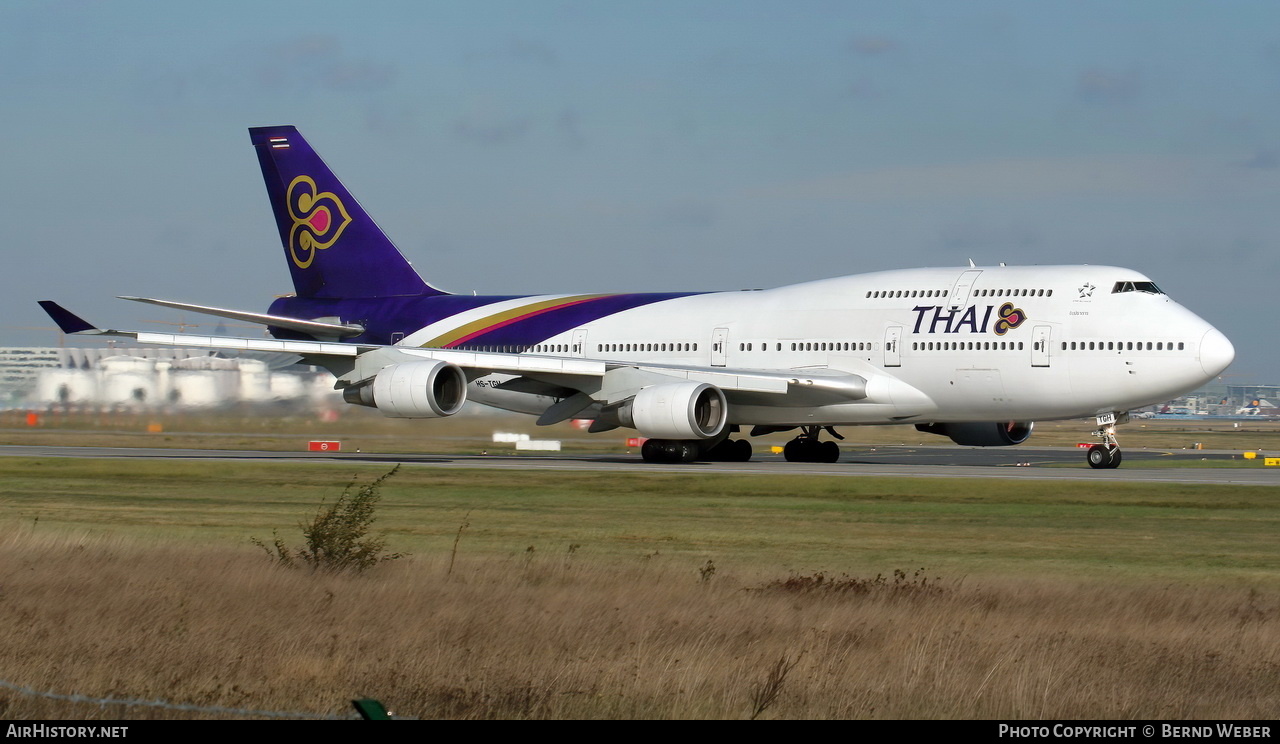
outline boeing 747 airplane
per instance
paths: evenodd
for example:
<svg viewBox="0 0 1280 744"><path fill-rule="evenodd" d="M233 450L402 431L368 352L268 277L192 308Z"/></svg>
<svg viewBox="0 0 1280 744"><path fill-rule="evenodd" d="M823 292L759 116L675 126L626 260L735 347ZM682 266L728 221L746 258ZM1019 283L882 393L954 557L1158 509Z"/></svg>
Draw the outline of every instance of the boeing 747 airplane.
<svg viewBox="0 0 1280 744"><path fill-rule="evenodd" d="M666 293L481 296L449 294L425 282L293 126L250 128L296 294L276 299L265 314L138 297L126 299L265 325L274 338L248 339L99 329L52 302L40 303L65 332L130 337L147 344L292 353L333 373L346 401L405 418L446 417L458 412L466 400L533 415L545 426L572 418L590 419L592 433L631 427L648 439L641 449L645 461L748 460L752 450L745 436L796 430L783 452L789 462L835 462L839 455L837 426L903 424L970 446L1015 445L1028 439L1035 420L1096 419L1098 443L1086 452L1089 466L1112 469L1122 461L1114 430L1131 409L1170 400L1216 377L1234 360L1234 347L1222 333L1162 292L1150 278L1131 269L1103 266L920 268L844 276L764 290Z"/></svg>

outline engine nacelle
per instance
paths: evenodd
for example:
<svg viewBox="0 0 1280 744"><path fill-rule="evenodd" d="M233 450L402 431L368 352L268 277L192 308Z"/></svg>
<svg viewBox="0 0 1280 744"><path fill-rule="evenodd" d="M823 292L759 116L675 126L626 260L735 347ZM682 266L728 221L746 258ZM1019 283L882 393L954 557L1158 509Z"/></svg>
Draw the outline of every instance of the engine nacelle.
<svg viewBox="0 0 1280 744"><path fill-rule="evenodd" d="M440 361L416 361L392 364L379 370L372 380L343 390L343 398L349 403L374 407L389 417L412 418L432 418L449 416L458 412L465 402L467 382L464 372L455 365Z"/></svg>
<svg viewBox="0 0 1280 744"><path fill-rule="evenodd" d="M710 439L724 431L728 415L727 403L722 390L710 384L688 381L651 386L641 389L632 400L619 411L619 419L623 425L639 430L646 437L662 439Z"/></svg>
<svg viewBox="0 0 1280 744"><path fill-rule="evenodd" d="M1031 435L1035 422L963 422L961 423L917 424L916 429L923 432L947 436L957 444L965 446L1007 446L1021 444Z"/></svg>

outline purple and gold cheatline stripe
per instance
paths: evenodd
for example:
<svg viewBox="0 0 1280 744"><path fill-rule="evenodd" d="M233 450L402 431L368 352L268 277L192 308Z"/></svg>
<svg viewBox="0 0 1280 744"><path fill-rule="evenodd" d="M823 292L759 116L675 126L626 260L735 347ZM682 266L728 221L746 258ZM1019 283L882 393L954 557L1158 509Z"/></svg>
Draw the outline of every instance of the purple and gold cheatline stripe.
<svg viewBox="0 0 1280 744"><path fill-rule="evenodd" d="M608 294L594 294L573 296L535 303L493 314L464 325L439 336L422 345L428 348L452 348L462 345L474 338L506 326L546 313L613 296Z"/></svg>

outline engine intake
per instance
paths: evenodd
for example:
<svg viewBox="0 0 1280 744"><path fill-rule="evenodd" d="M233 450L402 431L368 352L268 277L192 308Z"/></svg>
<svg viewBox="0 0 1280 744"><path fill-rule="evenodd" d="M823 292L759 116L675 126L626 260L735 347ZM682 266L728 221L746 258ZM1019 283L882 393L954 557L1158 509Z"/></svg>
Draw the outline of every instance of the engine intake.
<svg viewBox="0 0 1280 744"><path fill-rule="evenodd" d="M645 437L665 439L710 439L724 431L728 415L727 403L722 390L710 384L687 381L642 388L631 401L619 411L619 419L623 425L639 430Z"/></svg>
<svg viewBox="0 0 1280 744"><path fill-rule="evenodd" d="M922 424L915 425L918 431L946 436L957 444L965 446L1007 446L1020 444L1028 439L1034 427L1034 422L964 422L960 423Z"/></svg>
<svg viewBox="0 0 1280 744"><path fill-rule="evenodd" d="M464 372L455 365L440 361L424 361L392 364L380 370L372 379L355 386L344 389L343 396L347 403L374 407L389 417L410 418L433 418L450 416L458 412L465 402L467 381Z"/></svg>

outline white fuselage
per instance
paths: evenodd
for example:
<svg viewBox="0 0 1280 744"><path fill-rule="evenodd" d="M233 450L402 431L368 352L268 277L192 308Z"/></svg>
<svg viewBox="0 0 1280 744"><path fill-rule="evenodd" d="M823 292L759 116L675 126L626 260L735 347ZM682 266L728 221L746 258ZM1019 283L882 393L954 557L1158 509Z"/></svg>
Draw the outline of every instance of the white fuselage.
<svg viewBox="0 0 1280 744"><path fill-rule="evenodd" d="M809 406L752 405L750 399L731 406L729 423L764 425L819 425L1068 419L1162 402L1199 386L1223 371L1235 354L1229 341L1208 323L1158 291L1145 276L1129 269L1101 266L1058 266L896 270L829 279L771 289L689 295L615 313L546 339L540 347L525 351L633 363L668 364L744 370L847 372L868 379L866 399ZM468 394L473 401L535 414L551 402L548 397L494 389L494 383L510 377L493 375L473 381ZM404 345L421 345L455 319L446 320L409 336ZM529 303L555 298L546 296L525 298Z"/></svg>

